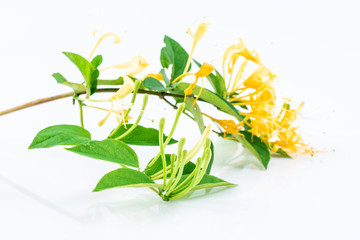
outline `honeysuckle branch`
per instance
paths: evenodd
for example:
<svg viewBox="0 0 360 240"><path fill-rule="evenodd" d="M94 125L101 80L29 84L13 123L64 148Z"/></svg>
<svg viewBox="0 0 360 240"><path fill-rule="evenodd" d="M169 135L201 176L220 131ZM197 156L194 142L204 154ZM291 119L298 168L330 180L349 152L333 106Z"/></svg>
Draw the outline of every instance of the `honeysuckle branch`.
<svg viewBox="0 0 360 240"><path fill-rule="evenodd" d="M1 111L0 112L0 116L4 115L24 109L38 105L49 102L74 96L74 92L67 92L69 93L65 93L44 98L37 99L15 107ZM155 95L161 97L165 96L174 97L184 97L184 95L164 92L149 91L149 90L140 89L139 88L138 93L142 94ZM95 92L99 93L114 92L115 92L119 89L117 88L102 88L104 89L99 89ZM86 92L84 91L77 94L78 95L86 94Z"/></svg>
<svg viewBox="0 0 360 240"><path fill-rule="evenodd" d="M70 97L74 97L74 92L67 92L69 93L65 93L35 100L26 103L12 108L1 111L0 112L0 116L1 116L14 112L35 106L45 103ZM175 109L179 108L166 99L165 96L174 97L184 97L183 95L179 94L170 93L164 92L149 91L149 90L140 89L139 88L138 93L158 96L165 102L171 106ZM115 92L119 89L115 88L102 88L104 89L98 89L96 92L98 93ZM190 115L184 111L183 110L183 114L184 114L193 120L195 119ZM217 135L222 136L223 134L222 132L218 132L213 130L211 131L217 134ZM85 91L77 94L78 95L86 94L86 92ZM198 100L202 101L201 99Z"/></svg>

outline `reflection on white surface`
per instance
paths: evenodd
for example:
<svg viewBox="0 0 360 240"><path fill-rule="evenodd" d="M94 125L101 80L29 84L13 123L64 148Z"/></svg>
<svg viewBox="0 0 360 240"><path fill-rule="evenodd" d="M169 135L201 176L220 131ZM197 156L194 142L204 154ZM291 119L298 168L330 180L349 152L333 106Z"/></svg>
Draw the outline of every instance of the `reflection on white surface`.
<svg viewBox="0 0 360 240"><path fill-rule="evenodd" d="M104 235L122 234L128 236L133 233L137 236L148 236L149 232L156 234L156 229L163 229L164 233L170 234L174 231L180 233L174 239L186 236L182 229L197 233L203 229L208 229L204 235L214 237L226 236L231 238L238 234L262 239L268 236L290 237L294 239L301 239L310 236L333 238L344 236L354 236L356 229L355 215L360 213L359 209L355 207L360 199L358 192L350 183L356 183L360 180L356 170L360 165L358 161L339 148L339 153L322 153L312 157L308 156L295 159L273 159L266 172L255 168L243 168L230 166L220 159L214 166L214 174L231 182L237 183L238 187L230 188L201 196L191 196L187 199L170 202L163 201L147 189L115 189L97 193L91 193L91 181L96 182L93 177L80 173L65 175L69 168L80 169L84 167L92 168L104 175L108 166L100 166L104 163L80 157L56 164L46 164L34 172L21 172L21 177L15 174L11 177L1 171L0 188L2 198L0 199L1 224L10 224L5 233L20 237L24 233L16 231L10 219L15 217L20 225L32 224L32 234L42 231L43 236L53 236L52 231L61 228L67 229L69 236L76 236L82 232L91 240ZM221 140L216 142L217 155L227 158L229 150L234 148L233 144L225 144ZM39 161L43 163L53 156L53 151L47 151ZM42 181L47 172L52 172L53 177ZM20 163L26 168L33 160L27 160ZM63 239L66 235L59 234L55 239ZM9 154L15 149L5 149ZM336 224L337 228L327 228ZM338 159L347 156L339 163ZM47 230L41 230L45 225Z"/></svg>

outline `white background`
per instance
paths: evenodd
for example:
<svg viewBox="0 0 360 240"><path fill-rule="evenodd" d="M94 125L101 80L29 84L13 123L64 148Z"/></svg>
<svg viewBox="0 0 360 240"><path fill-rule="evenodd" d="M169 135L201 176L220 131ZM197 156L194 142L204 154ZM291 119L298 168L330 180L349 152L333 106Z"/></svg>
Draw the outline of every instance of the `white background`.
<svg viewBox="0 0 360 240"><path fill-rule="evenodd" d="M49 125L62 124L78 124L78 108L66 99L0 117L0 239L89 239L124 238L139 239L143 237L150 239L174 238L247 239L360 239L359 220L360 212L358 139L359 133L359 90L360 22L358 1L129 1L1 1L0 12L0 110L35 99L69 91L65 87L57 85L51 74L59 71L73 81L81 76L61 52L68 51L88 56L96 40L91 34L95 28L103 33L108 31L117 32L123 43L114 46L109 39L97 50L104 55L104 66L125 61L138 54L143 55L151 65L146 71L155 72L160 68L159 56L164 34L171 36L189 50L191 41L185 30L205 20L211 24L208 32L195 51L195 57L201 61L208 61L219 67L219 59L227 46L235 42L237 37L242 37L250 48L259 51L264 63L278 74L277 89L280 97L289 96L298 101L305 100L306 104L302 116L304 138L322 152L312 156L302 156L292 159L272 159L267 171L241 167L240 146L212 136L216 144L216 161L212 173L239 186L199 197L165 203L147 189L117 189L96 193L91 192L97 182L105 173L116 168L114 164L77 156L60 148L37 150L26 150L36 133ZM95 126L105 113L86 109L86 126L97 139L104 138L115 122L111 119L102 129ZM156 121L143 120L142 124L156 127L156 122L164 111L170 116L175 113L157 98L152 98L145 117ZM190 144L199 137L196 126L183 116L176 138L187 136ZM137 148L143 166L156 152L155 148ZM108 76L120 73L114 70Z"/></svg>

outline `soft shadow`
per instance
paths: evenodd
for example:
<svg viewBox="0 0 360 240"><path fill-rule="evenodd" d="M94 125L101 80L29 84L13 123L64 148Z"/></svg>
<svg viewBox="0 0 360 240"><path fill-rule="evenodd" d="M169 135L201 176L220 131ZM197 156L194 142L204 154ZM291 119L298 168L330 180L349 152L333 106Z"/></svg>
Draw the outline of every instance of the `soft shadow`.
<svg viewBox="0 0 360 240"><path fill-rule="evenodd" d="M199 198L205 199L219 193L231 187L216 187L212 189L203 189L188 193L180 199L165 202L158 196L150 192L147 194L140 194L131 198L121 200L114 202L104 202L95 204L87 208L87 217L89 221L110 220L114 220L118 222L135 222L139 224L144 224L158 220L159 220L164 216L171 221L171 218L176 218L177 214L176 213L181 206L188 205L194 201L199 201Z"/></svg>
<svg viewBox="0 0 360 240"><path fill-rule="evenodd" d="M4 182L4 183L30 198L41 204L47 208L69 218L78 222L84 222L84 219L78 216L74 215L55 204L34 193L20 185L13 181L1 175L0 176L0 181Z"/></svg>

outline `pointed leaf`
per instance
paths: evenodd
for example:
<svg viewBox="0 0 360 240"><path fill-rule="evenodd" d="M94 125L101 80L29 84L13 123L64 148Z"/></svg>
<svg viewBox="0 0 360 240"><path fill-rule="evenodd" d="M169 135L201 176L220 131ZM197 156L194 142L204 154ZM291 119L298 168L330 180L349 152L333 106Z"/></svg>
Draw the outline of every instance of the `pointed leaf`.
<svg viewBox="0 0 360 240"><path fill-rule="evenodd" d="M185 109L190 112L193 116L196 122L197 123L201 133L204 131L205 127L203 120L203 117L200 108L196 102L194 105L195 100L193 97L189 96L186 98L185 105Z"/></svg>
<svg viewBox="0 0 360 240"><path fill-rule="evenodd" d="M93 65L94 69L97 69L101 63L102 63L103 59L102 55L98 55L94 57L91 61L92 67Z"/></svg>
<svg viewBox="0 0 360 240"><path fill-rule="evenodd" d="M29 149L42 148L47 148L60 145L75 145L85 143L91 140L91 136L89 132L83 128L75 125L57 125L49 127L42 130L38 133L29 147Z"/></svg>
<svg viewBox="0 0 360 240"><path fill-rule="evenodd" d="M95 93L97 89L98 79L100 73L98 69L96 69L92 72L91 77L91 79L90 94L91 95Z"/></svg>
<svg viewBox="0 0 360 240"><path fill-rule="evenodd" d="M210 188L224 186L235 186L235 184L230 183L223 180L214 176L207 174L205 174L201 181L193 188L193 190L197 190L206 188Z"/></svg>
<svg viewBox="0 0 360 240"><path fill-rule="evenodd" d="M160 75L161 74L163 78L165 83L166 83L166 86L170 86L170 80L166 75L165 70L163 67L160 71Z"/></svg>
<svg viewBox="0 0 360 240"><path fill-rule="evenodd" d="M241 122L244 118L233 105L223 98L215 93L205 88L203 88L201 93L200 98L201 99L212 104L216 106L222 111L231 115L238 119ZM183 83L178 84L174 90L171 92L177 93L184 94L184 90L188 88L190 85L189 83L185 83L181 82ZM196 86L193 89L193 94L198 95L202 87Z"/></svg>
<svg viewBox="0 0 360 240"><path fill-rule="evenodd" d="M206 174L210 174L211 170L214 160L214 145L212 141L211 140L210 148L211 152L211 156L208 166L206 170Z"/></svg>
<svg viewBox="0 0 360 240"><path fill-rule="evenodd" d="M54 73L52 76L54 77L58 84L59 82L60 84L66 82L67 82L66 78L61 75L63 74L58 73Z"/></svg>
<svg viewBox="0 0 360 240"><path fill-rule="evenodd" d="M258 137L254 135L253 135L249 132L245 131L241 131L239 132L245 136L243 137L239 135L234 135L234 136L238 141L242 143L244 147L250 150L259 160L266 170L270 159L270 151L268 145L264 142Z"/></svg>
<svg viewBox="0 0 360 240"><path fill-rule="evenodd" d="M108 161L133 167L139 167L138 158L134 150L126 144L122 142L115 140L109 139L101 141L92 141L70 148L65 148L68 150L75 153L85 156L97 159Z"/></svg>
<svg viewBox="0 0 360 240"><path fill-rule="evenodd" d="M151 176L156 173L157 173L163 169L163 166L161 157L157 157L159 158L153 163L151 167L149 167L147 166L144 172L147 176ZM171 159L170 161L171 154L165 154L166 164L166 165L170 165L171 163ZM150 160L149 162L151 162Z"/></svg>
<svg viewBox="0 0 360 240"><path fill-rule="evenodd" d="M52 76L56 79L57 83L67 86L71 88L72 88L75 93L75 94L86 91L86 89L84 85L76 83L73 83L68 81L59 73L54 73Z"/></svg>
<svg viewBox="0 0 360 240"><path fill-rule="evenodd" d="M278 153L281 157L288 158L292 158L287 152L280 148L279 148L276 153Z"/></svg>
<svg viewBox="0 0 360 240"><path fill-rule="evenodd" d="M161 92L166 91L171 89L172 88L168 88L162 85L160 81L156 79L151 77L146 77L148 78L144 79L143 84L144 87L151 90L155 90L159 92Z"/></svg>
<svg viewBox="0 0 360 240"><path fill-rule="evenodd" d="M77 54L68 52L63 52L64 54L65 55L75 64L82 74L86 82L87 92L89 96L92 88L93 90L93 85L98 84L96 83L95 83L93 77L92 79L92 74L95 69L94 68L91 64L91 63L81 56Z"/></svg>
<svg viewBox="0 0 360 240"><path fill-rule="evenodd" d="M161 63L164 68L168 68L171 64L172 66L171 82L173 80L184 72L187 61L189 56L182 46L174 40L171 38L167 36L164 37L164 43L167 45L161 49L161 54L160 59ZM190 70L191 66L190 66L188 70Z"/></svg>
<svg viewBox="0 0 360 240"><path fill-rule="evenodd" d="M138 125L132 132L120 140L121 141L127 144L131 145L152 146L159 146L159 131L156 129L152 128L148 128ZM124 125L113 134L112 138L116 138L120 136L128 130L128 129L132 127L132 124L126 124L126 129ZM171 139L169 143L170 144L174 144L178 142L174 139ZM168 137L164 134L163 139L165 139Z"/></svg>
<svg viewBox="0 0 360 240"><path fill-rule="evenodd" d="M112 188L121 187L162 187L162 185L156 184L151 178L144 174L138 171L132 169L126 168L119 168L104 175L98 183L96 187L93 191L96 192L101 191Z"/></svg>
<svg viewBox="0 0 360 240"><path fill-rule="evenodd" d="M210 188L224 186L235 186L235 184L230 183L223 180L214 176L207 174L205 174L202 179L192 190L193 191L206 188ZM184 183L185 179L190 175L188 174L184 174L181 178L177 185L178 187L183 181Z"/></svg>

